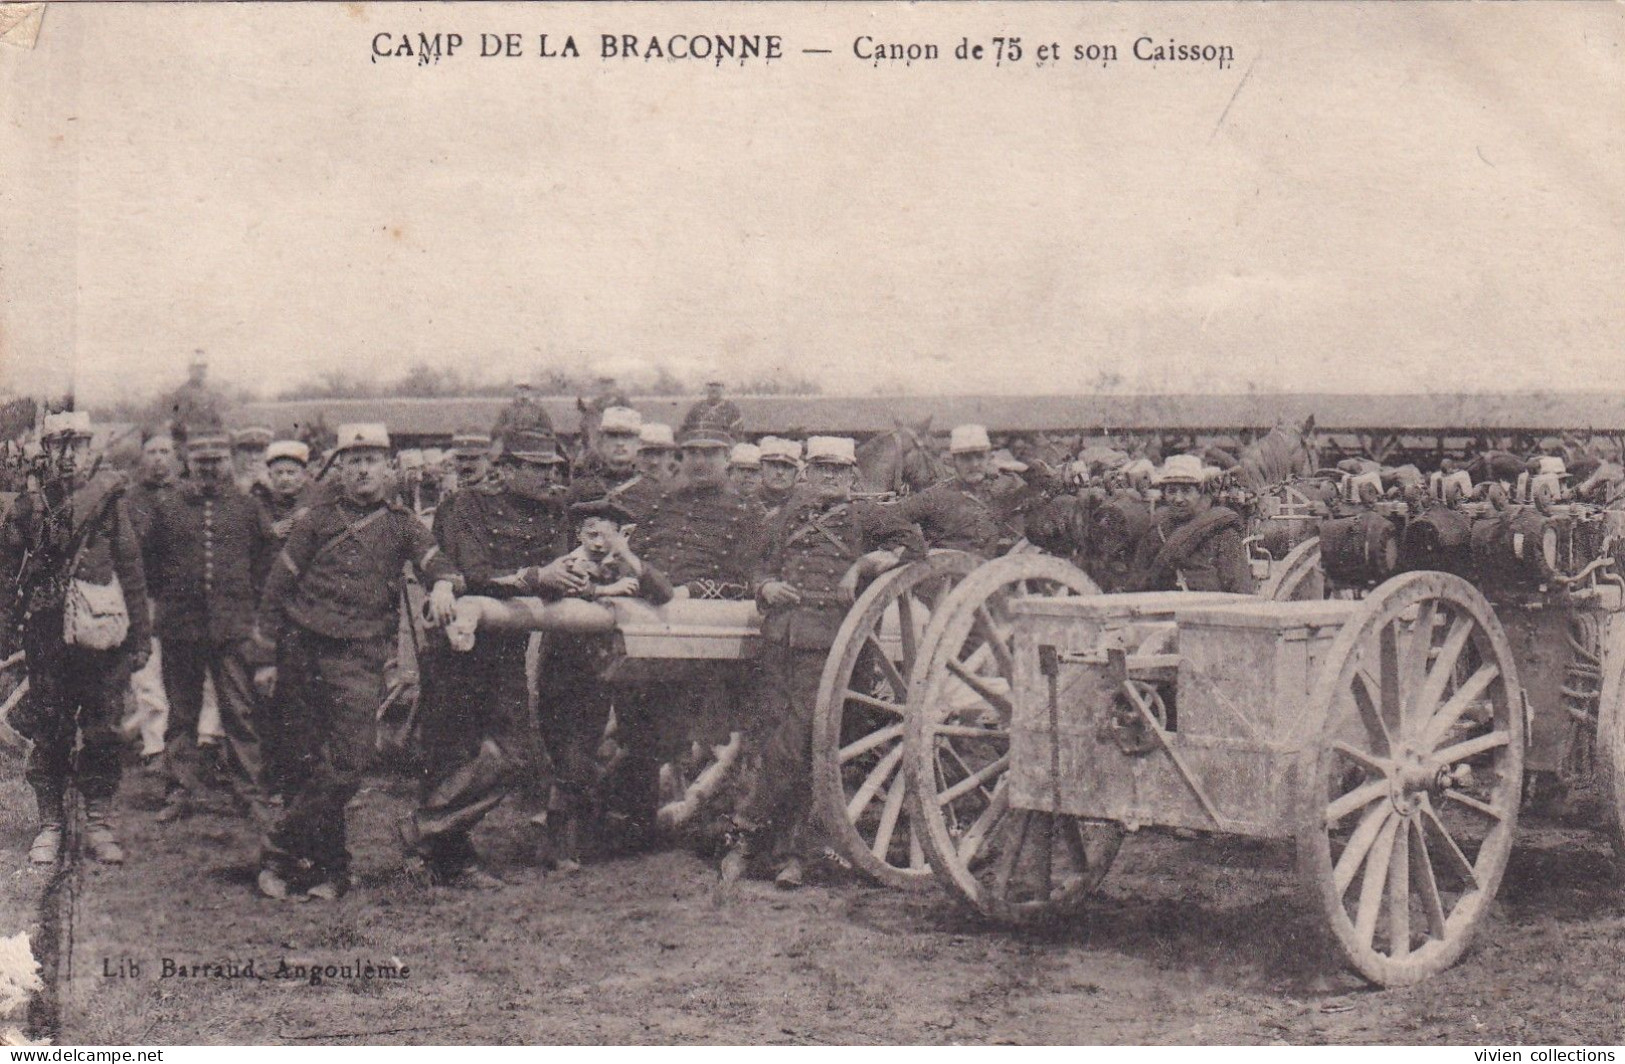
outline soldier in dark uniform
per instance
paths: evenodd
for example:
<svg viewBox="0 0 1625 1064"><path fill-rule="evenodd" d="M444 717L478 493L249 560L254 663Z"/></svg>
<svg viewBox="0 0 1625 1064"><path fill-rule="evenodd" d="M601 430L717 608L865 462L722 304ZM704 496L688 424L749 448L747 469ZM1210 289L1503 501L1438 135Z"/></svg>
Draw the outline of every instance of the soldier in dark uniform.
<svg viewBox="0 0 1625 1064"><path fill-rule="evenodd" d="M112 819L112 801L120 778L119 708L131 670L144 666L150 653L151 631L140 545L124 500L125 480L116 473L100 472L90 456L91 429L88 414L71 412L47 416L40 435L45 466L38 489L21 494L0 526L0 572L17 583L0 589L9 594L9 627L19 633L30 689L27 712L14 714L11 724L33 741L23 770L39 806L39 829L29 852L32 863L53 865L60 857L67 786L77 785L86 802L85 841L93 858L106 863L123 862ZM108 616L87 618L70 640L64 625L68 599L118 584L128 621L122 639ZM74 588L75 581L91 586L81 593Z"/></svg>
<svg viewBox="0 0 1625 1064"><path fill-rule="evenodd" d="M187 447L192 476L158 505L144 546L150 590L157 603L157 631L163 643L162 674L170 711L164 742L168 792L160 823L186 815L202 790L197 739L206 678L212 678L220 713L227 763L225 772L235 793L262 824L267 821L253 672L255 666L271 662L253 643L254 610L275 546L269 521L258 504L237 488L229 469L230 449L227 436L196 432Z"/></svg>
<svg viewBox="0 0 1625 1064"><path fill-rule="evenodd" d="M744 420L741 411L732 401L724 398L724 383L718 380L713 380L706 383L706 397L692 406L685 416L680 428L687 430L705 426L721 430L736 438L744 436Z"/></svg>
<svg viewBox="0 0 1625 1064"><path fill-rule="evenodd" d="M677 443L669 425L645 422L640 430L637 465L644 478L655 486L663 489L668 486L680 475L681 467Z"/></svg>
<svg viewBox="0 0 1625 1064"><path fill-rule="evenodd" d="M546 409L536 398L528 381L515 382L513 399L498 415L492 429L492 438L503 438L520 431L543 437L556 438L554 426Z"/></svg>
<svg viewBox="0 0 1625 1064"><path fill-rule="evenodd" d="M746 600L752 597L753 551L759 541L759 512L753 504L733 490L726 468L732 440L720 429L700 428L685 431L682 441L682 478L646 507L631 542L637 556L663 574L689 598ZM723 670L696 663L673 681L629 687L616 696L618 736L626 752L612 785L611 809L624 818L624 843L634 849L652 837L658 804L660 764L687 750L694 740L708 746L726 741L740 714L731 710L745 694L738 670Z"/></svg>
<svg viewBox="0 0 1625 1064"><path fill-rule="evenodd" d="M258 671L255 682L274 691L279 716L296 745L295 773L285 811L263 843L259 889L269 897L284 897L301 886L311 898L331 900L348 889L350 856L346 842L345 806L357 791L375 750L375 718L384 691L384 668L397 635L404 569L409 563L432 589L427 603L435 624L445 624L454 617L455 591L462 580L417 517L398 504L386 503L389 438L382 424L342 425L336 441L342 493L319 501L294 527L269 575L261 602L256 638L274 648L276 665Z"/></svg>
<svg viewBox="0 0 1625 1064"><path fill-rule="evenodd" d="M611 497L637 516L662 489L644 476L637 464L641 440L642 417L631 408L611 406L604 411L591 449L575 470L573 480L580 498Z"/></svg>
<svg viewBox="0 0 1625 1064"><path fill-rule="evenodd" d="M457 489L461 491L488 486L492 438L490 434L476 429L464 429L454 434L452 441L452 452L456 473Z"/></svg>
<svg viewBox="0 0 1625 1064"><path fill-rule="evenodd" d="M253 492L255 485L263 485L266 472L266 451L275 436L270 429L262 426L250 426L233 433L231 439L231 459L237 485L240 491L245 494Z"/></svg>
<svg viewBox="0 0 1625 1064"><path fill-rule="evenodd" d="M735 813L736 834L721 868L724 887L744 873L748 859L774 842L785 859L776 880L787 889L801 884L802 868L797 837L810 813L812 797L811 758L813 716L819 681L831 646L861 582L898 565L905 555L924 552L917 531L898 515L876 505L850 500L857 469L852 439L814 436L807 444L807 482L774 521L755 580L757 599L765 613L758 659L762 677L755 748L760 752L757 770Z"/></svg>
<svg viewBox="0 0 1625 1064"><path fill-rule="evenodd" d="M760 483L758 498L768 519L774 517L793 492L800 474L802 449L800 442L774 437L765 437L760 444Z"/></svg>
<svg viewBox="0 0 1625 1064"><path fill-rule="evenodd" d="M1192 455L1171 456L1153 478L1163 497L1153 525L1139 542L1134 561L1132 590L1178 590L1252 593L1254 584L1242 540L1243 525L1240 516L1226 507L1216 506L1205 488L1211 476L1199 457Z"/></svg>
<svg viewBox="0 0 1625 1064"><path fill-rule="evenodd" d="M896 507L901 516L919 525L928 547L966 551L987 559L1004 553L1022 537L1021 509L1036 497L1026 484L1014 478L999 478L986 428L979 425L961 425L952 430L950 448L955 468L955 478L942 481L902 500Z"/></svg>
<svg viewBox="0 0 1625 1064"><path fill-rule="evenodd" d="M529 717L526 656L530 632L479 631L472 651L452 651L437 634L434 664L436 695L424 701L421 734L425 771L418 808L399 828L410 859L436 883L489 888L501 882L479 867L469 835L485 814L525 779L540 776L539 757ZM504 485L500 492L472 491L458 494L442 524L442 547L464 579L467 593L499 598L533 594L556 598L579 589L583 583L560 560L570 547L569 519L559 482L564 464L551 435L517 429L501 438L492 482Z"/></svg>
<svg viewBox="0 0 1625 1064"><path fill-rule="evenodd" d="M155 771L160 769L159 760L164 748L164 737L168 716L168 703L163 690L160 641L155 637L151 644L151 655L145 666L131 675L129 709L120 731L129 738L139 733L141 741L141 755L146 766ZM144 544L158 501L175 489L179 466L173 439L168 434L155 434L144 442L138 477L126 492L126 504L138 539Z"/></svg>

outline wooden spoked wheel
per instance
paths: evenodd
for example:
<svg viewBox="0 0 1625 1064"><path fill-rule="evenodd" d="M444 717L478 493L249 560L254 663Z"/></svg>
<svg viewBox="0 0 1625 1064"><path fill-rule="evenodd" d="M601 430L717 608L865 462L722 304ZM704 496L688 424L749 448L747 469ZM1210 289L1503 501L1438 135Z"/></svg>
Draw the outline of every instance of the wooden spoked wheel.
<svg viewBox="0 0 1625 1064"><path fill-rule="evenodd" d="M1508 640L1485 597L1463 579L1439 572L1416 572L1393 578L1374 590L1329 647L1310 701L1311 719L1324 721L1318 736L1305 745L1298 813L1298 863L1305 890L1322 910L1337 944L1355 970L1379 985L1409 985L1445 969L1461 955L1492 903L1510 854L1520 798L1524 744L1522 697Z"/></svg>
<svg viewBox="0 0 1625 1064"><path fill-rule="evenodd" d="M902 769L904 717L909 695L908 683L928 621L953 586L982 563L974 555L950 550L886 573L871 583L847 614L825 666L815 709L813 771L821 817L835 849L854 866L877 881L897 887L929 886L932 875L921 845L911 829L905 797L906 777Z"/></svg>
<svg viewBox="0 0 1625 1064"><path fill-rule="evenodd" d="M1625 616L1613 614L1608 619L1603 638L1603 681L1599 698L1597 729L1595 744L1598 787L1603 799L1603 825L1614 847L1616 875L1625 882Z"/></svg>
<svg viewBox="0 0 1625 1064"><path fill-rule="evenodd" d="M981 913L1010 922L1040 921L1076 908L1096 887L1116 854L1122 834L1120 827L1063 815L1010 808L1007 781L1015 669L1008 603L1020 597L1097 594L1099 589L1086 574L1056 557L1013 554L987 563L965 578L948 597L928 629L910 685L906 752L914 824L936 877Z"/></svg>
<svg viewBox="0 0 1625 1064"><path fill-rule="evenodd" d="M1270 576L1259 589L1260 595L1273 601L1297 601L1325 599L1326 584L1321 563L1318 537L1311 537L1296 546L1272 567Z"/></svg>

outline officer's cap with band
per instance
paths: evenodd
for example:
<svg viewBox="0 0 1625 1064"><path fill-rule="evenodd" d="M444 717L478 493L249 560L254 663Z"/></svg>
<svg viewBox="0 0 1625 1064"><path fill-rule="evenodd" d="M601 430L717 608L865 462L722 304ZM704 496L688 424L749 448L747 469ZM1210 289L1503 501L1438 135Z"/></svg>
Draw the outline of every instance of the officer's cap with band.
<svg viewBox="0 0 1625 1064"><path fill-rule="evenodd" d="M339 426L334 453L356 450L389 450L391 445L385 423L350 423Z"/></svg>
<svg viewBox="0 0 1625 1064"><path fill-rule="evenodd" d="M641 414L632 408L621 406L610 406L602 412L599 428L599 432L603 434L636 436L640 434L643 422Z"/></svg>
<svg viewBox="0 0 1625 1064"><path fill-rule="evenodd" d="M518 430L505 434L500 440L500 457L530 464L563 464L567 460L558 453L556 438L550 434L526 430Z"/></svg>
<svg viewBox="0 0 1625 1064"><path fill-rule="evenodd" d="M464 429L454 433L451 442L451 450L460 457L478 457L489 453L492 446L492 436L488 433L471 429Z"/></svg>
<svg viewBox="0 0 1625 1064"><path fill-rule="evenodd" d="M188 438L186 450L189 459L224 459L230 456L232 440L225 432L195 432Z"/></svg>
<svg viewBox="0 0 1625 1064"><path fill-rule="evenodd" d="M262 426L250 426L236 431L231 438L232 448L240 450L264 450L273 442L274 434L270 428Z"/></svg>
<svg viewBox="0 0 1625 1064"><path fill-rule="evenodd" d="M848 466L856 466L855 441L848 437L812 436L807 440L806 459L809 464L830 464Z"/></svg>
<svg viewBox="0 0 1625 1064"><path fill-rule="evenodd" d="M733 438L726 430L713 426L702 425L684 431L680 440L680 446L685 449L725 449L730 450L733 446Z"/></svg>

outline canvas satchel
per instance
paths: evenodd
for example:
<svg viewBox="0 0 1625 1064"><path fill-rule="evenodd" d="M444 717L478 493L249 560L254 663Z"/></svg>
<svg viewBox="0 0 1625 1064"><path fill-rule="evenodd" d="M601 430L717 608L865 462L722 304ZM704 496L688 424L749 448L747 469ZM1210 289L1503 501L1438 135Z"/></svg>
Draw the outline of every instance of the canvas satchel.
<svg viewBox="0 0 1625 1064"><path fill-rule="evenodd" d="M66 644L93 650L111 650L121 645L128 635L130 619L122 587L115 571L109 584L99 584L80 579L77 575L84 549L93 532L94 525L102 519L111 503L110 498L86 526L74 553L64 600L63 638Z"/></svg>

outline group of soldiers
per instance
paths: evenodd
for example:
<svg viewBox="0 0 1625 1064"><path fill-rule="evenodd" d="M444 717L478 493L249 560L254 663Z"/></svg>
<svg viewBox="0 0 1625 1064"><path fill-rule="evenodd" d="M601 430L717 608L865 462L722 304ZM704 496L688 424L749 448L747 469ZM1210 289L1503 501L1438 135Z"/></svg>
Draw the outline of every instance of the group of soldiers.
<svg viewBox="0 0 1625 1064"><path fill-rule="evenodd" d="M389 661L396 656L409 573L423 591L418 804L397 826L408 870L444 885L500 888L470 839L475 826L505 797L520 805L538 864L568 872L596 852L641 850L659 842L660 767L701 741L741 732L748 766L726 809L721 882L756 873L798 887L819 844L810 780L813 709L823 665L850 604L873 577L939 547L993 557L1020 542L1029 505L1066 489L1048 470L999 460L984 426L960 425L950 434L951 477L898 501L859 495L856 442L840 436L745 441L737 409L715 387L678 430L648 425L629 404L601 409L588 451L572 462L535 404L510 407L488 437L471 430L455 441L458 477L427 516L384 424L343 425L318 477L306 445L258 430L151 436L134 480L102 467L84 414L49 415L39 437L43 464L0 523L0 559L11 609L5 632L25 652L30 698L12 722L33 741L26 772L40 807L31 860L46 866L60 859L68 787L83 794L88 853L108 864L123 861L111 807L120 776L120 715L131 680L157 671L167 703L160 764L167 792L161 822L190 815L204 788L201 753L214 730L230 791L261 828L258 887L267 897L337 898L351 887L345 808L376 758L376 724ZM608 685L606 636L481 630L471 650L454 649L447 635L462 595L594 600L617 597L753 600L763 617L757 658L688 672L680 681ZM1174 456L1153 474L1159 514L1135 552L1139 587L1250 590L1239 520L1206 490L1215 472L1195 456ZM618 752L607 776L600 753L612 718ZM210 691L219 725L204 719Z"/></svg>

